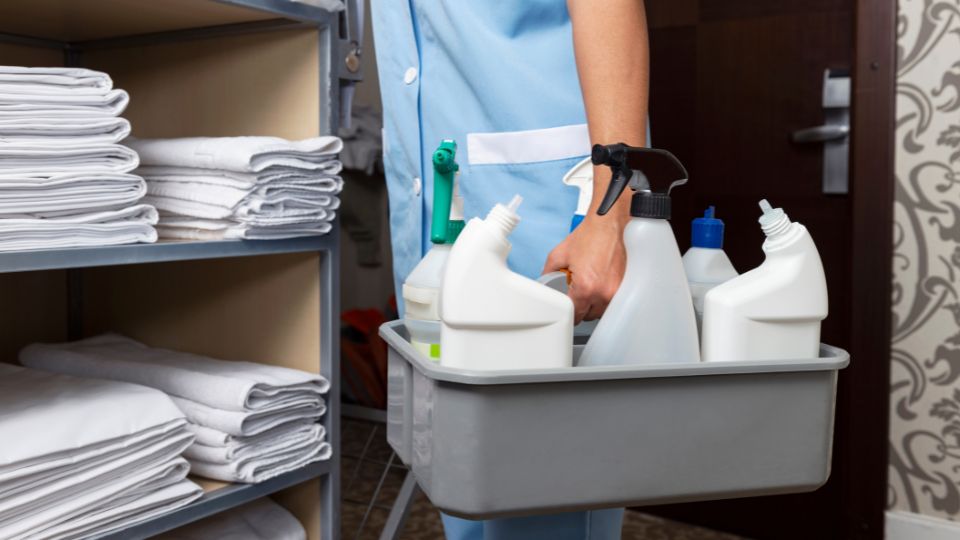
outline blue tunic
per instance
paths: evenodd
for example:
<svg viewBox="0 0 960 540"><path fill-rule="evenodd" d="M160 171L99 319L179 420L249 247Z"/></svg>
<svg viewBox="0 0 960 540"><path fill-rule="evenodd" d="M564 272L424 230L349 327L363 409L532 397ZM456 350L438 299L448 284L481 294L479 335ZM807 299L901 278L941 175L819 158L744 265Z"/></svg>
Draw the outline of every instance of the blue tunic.
<svg viewBox="0 0 960 540"><path fill-rule="evenodd" d="M432 209L432 153L443 139L455 139L458 144L459 179L466 219L484 215L498 202L508 202L516 193L524 196L520 224L511 236L512 251L508 261L513 270L533 278L539 275L549 251L567 236L579 193L561 183L563 175L589 153L590 143L574 56L571 24L565 0L373 0L373 24L384 115L384 158L390 205L390 219L396 291L429 248L429 219ZM443 516L448 539L549 539L554 540L619 539L622 509L474 522Z"/></svg>

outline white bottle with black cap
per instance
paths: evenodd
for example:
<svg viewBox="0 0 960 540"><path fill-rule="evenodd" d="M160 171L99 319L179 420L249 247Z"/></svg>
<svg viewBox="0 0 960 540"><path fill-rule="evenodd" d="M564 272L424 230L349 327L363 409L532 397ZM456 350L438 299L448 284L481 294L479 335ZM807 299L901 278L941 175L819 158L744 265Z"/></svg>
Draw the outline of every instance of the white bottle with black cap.
<svg viewBox="0 0 960 540"><path fill-rule="evenodd" d="M762 247L766 257L760 266L710 290L705 296L702 342L703 361L798 360L818 357L821 322L827 315L828 303L826 281L819 253L808 231L801 223L791 222L782 209L773 207L764 199L760 204L763 214L758 220L766 237Z"/></svg>
<svg viewBox="0 0 960 540"><path fill-rule="evenodd" d="M624 240L627 256L624 278L577 362L579 366L695 363L700 361L696 323L688 284L677 243L669 222L671 208L669 191L687 181L687 172L676 157L664 150L632 147L620 144L594 146L592 158L594 164L610 166L613 172L610 186L598 210L601 215L606 214L628 184L635 191L631 203L631 219L624 231Z"/></svg>

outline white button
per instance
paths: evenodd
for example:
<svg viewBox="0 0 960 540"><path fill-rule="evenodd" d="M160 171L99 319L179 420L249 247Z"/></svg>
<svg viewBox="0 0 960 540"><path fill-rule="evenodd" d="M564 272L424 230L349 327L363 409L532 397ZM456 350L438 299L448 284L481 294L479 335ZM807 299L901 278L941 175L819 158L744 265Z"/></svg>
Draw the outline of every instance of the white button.
<svg viewBox="0 0 960 540"><path fill-rule="evenodd" d="M416 79L418 75L418 71L415 67L411 67L406 70L404 77L404 83L408 85L413 83Z"/></svg>
<svg viewBox="0 0 960 540"><path fill-rule="evenodd" d="M422 183L420 178L416 176L413 180L413 187L415 195L418 196L421 194L422 188Z"/></svg>

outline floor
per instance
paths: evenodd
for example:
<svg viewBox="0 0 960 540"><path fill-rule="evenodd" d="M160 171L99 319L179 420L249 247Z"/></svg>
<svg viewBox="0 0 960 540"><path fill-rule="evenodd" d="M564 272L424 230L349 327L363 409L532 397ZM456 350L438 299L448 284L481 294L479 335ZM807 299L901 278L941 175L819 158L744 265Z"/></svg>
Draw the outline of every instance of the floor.
<svg viewBox="0 0 960 540"><path fill-rule="evenodd" d="M342 507L342 536L344 540L377 540L406 474L406 470L393 454L385 438L385 428L383 424L345 418L342 427L342 485L344 501ZM740 537L671 521L629 510L625 517L622 538L626 540L746 540ZM413 505L401 536L401 540L444 540L439 513L421 493Z"/></svg>

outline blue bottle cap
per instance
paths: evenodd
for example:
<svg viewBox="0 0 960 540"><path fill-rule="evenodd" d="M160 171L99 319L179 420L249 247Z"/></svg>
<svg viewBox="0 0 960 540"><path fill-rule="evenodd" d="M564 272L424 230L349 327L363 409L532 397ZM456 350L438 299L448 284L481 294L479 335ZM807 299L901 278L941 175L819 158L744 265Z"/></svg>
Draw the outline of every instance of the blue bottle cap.
<svg viewBox="0 0 960 540"><path fill-rule="evenodd" d="M704 217L695 218L692 223L692 228L691 243L692 247L709 248L721 249L723 244L724 228L724 224L722 220L714 218L715 210L714 206L709 206L704 213Z"/></svg>

